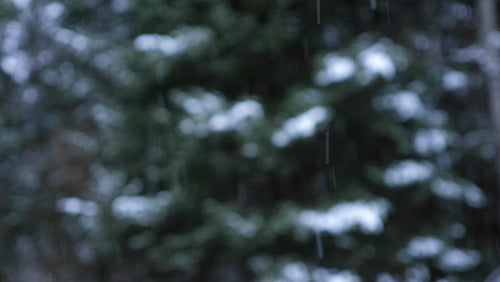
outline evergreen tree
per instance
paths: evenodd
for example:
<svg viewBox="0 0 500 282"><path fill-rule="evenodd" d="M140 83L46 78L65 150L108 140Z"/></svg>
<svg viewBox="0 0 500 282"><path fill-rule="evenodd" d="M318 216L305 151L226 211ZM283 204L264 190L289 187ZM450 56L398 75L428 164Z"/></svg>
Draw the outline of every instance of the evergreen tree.
<svg viewBox="0 0 500 282"><path fill-rule="evenodd" d="M2 27L5 31L1 62L1 77L7 103L2 104L1 138L3 198L2 237L2 276L5 280L124 281L434 281L439 279L471 281L484 279L499 259L495 246L497 177L493 166L495 151L489 127L486 99L477 66L474 18L470 1L390 1L342 3L291 1L115 0L111 1L3 2Z"/></svg>

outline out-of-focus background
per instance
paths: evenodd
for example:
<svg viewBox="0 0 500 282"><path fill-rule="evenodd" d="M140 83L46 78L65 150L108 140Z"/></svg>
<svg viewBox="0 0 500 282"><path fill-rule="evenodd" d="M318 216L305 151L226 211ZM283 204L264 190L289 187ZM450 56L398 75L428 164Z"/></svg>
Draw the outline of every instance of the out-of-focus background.
<svg viewBox="0 0 500 282"><path fill-rule="evenodd" d="M82 1L6 0L0 1L0 281L357 281L483 281L500 263L497 151L494 127L500 129L496 102L499 98L498 51L500 47L500 33L495 28L496 0L365 0L361 1L237 0L90 0Z"/></svg>

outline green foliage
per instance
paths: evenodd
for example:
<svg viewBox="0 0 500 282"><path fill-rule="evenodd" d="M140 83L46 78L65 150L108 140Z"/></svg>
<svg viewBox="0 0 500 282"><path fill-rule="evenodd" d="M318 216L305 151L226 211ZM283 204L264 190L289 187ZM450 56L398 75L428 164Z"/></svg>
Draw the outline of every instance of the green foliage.
<svg viewBox="0 0 500 282"><path fill-rule="evenodd" d="M432 281L439 279L472 281L484 279L497 261L493 228L499 228L494 220L496 176L493 169L492 142L484 112L484 102L474 96L483 89L449 78L459 86L446 86L446 75L456 67L472 80L477 77L475 66L454 63L450 51L470 43L469 3L457 1L432 2L404 1L390 4L390 22L381 6L372 12L368 3L321 3L321 24L316 24L316 4L290 0L270 1L132 1L27 1L29 9L1 2L0 27L5 29L16 20L25 32L15 50L2 50L0 77L5 103L0 104L0 205L5 216L0 219L1 276L5 281L30 280L29 275L71 281L327 281L334 278L352 281L392 278L399 280ZM19 80L4 60L21 52L33 61L29 77ZM330 134L330 163L325 165L325 134ZM454 25L441 23L441 16Z"/></svg>

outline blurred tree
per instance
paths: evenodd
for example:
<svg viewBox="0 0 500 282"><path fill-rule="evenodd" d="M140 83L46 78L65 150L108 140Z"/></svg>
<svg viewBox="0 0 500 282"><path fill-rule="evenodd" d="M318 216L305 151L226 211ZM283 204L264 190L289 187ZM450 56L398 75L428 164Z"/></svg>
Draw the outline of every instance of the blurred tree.
<svg viewBox="0 0 500 282"><path fill-rule="evenodd" d="M379 281L482 280L498 262L495 232L497 174L493 166L496 151L486 112L488 105L478 64L483 49L476 44L476 24L471 1L381 1L373 11L369 1L346 3L293 1L115 0L35 2L17 0L1 3L2 52L0 77L3 86L0 125L2 216L2 279L9 281L331 281Z"/></svg>
<svg viewBox="0 0 500 282"><path fill-rule="evenodd" d="M480 65L485 77L486 86L490 108L491 118L493 125L493 132L495 139L498 155L498 149L500 145L500 94L499 90L500 86L500 79L498 75L499 70L497 69L500 62L498 55L498 51L495 45L497 35L495 32L497 18L496 13L496 3L493 1L478 1L478 13L479 23L478 32L480 42L485 51L484 58ZM497 208L497 213L495 216L500 223L500 209ZM500 158L497 155L497 167L500 168L499 163ZM499 198L497 193L497 199Z"/></svg>

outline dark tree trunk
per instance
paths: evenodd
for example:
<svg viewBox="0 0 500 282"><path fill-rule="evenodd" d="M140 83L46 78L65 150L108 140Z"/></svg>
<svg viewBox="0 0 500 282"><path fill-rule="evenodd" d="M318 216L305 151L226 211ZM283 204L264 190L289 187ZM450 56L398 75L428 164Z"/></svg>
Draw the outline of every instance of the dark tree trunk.
<svg viewBox="0 0 500 282"><path fill-rule="evenodd" d="M497 173L497 186L500 186L500 70L500 61L497 47L494 45L492 36L497 26L496 4L496 0L478 0L477 5L478 33L480 42L485 50L485 55L481 62L481 66L486 83L486 87L490 109L490 114L493 128L493 132L497 155L496 161ZM491 214L494 240L493 245L498 245L500 221L500 187L496 187L495 190L488 194L492 196L489 203Z"/></svg>

